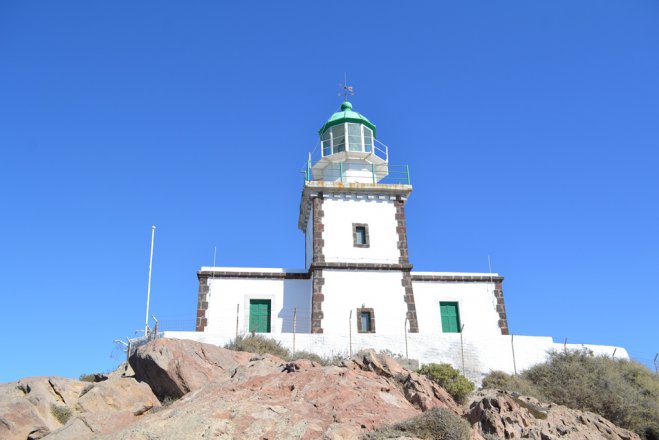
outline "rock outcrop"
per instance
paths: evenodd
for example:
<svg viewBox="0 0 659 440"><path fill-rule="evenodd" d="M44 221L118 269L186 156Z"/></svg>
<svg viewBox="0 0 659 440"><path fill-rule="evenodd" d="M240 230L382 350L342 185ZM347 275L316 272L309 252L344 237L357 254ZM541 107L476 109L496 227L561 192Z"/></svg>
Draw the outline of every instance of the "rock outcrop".
<svg viewBox="0 0 659 440"><path fill-rule="evenodd" d="M275 356L236 352L213 346L189 341L160 339L138 348L130 358L130 368L100 377L93 383L55 377L27 378L17 382L0 385L0 439L16 439L83 440L93 438L120 440L206 438L229 439L357 439L375 428L409 419L433 408L444 408L467 419L472 427L471 440L494 436L501 438L638 440L637 436L592 413L581 412L504 392L488 391L475 394L468 408L458 406L446 391L424 377L402 367L395 360L372 351L362 352L338 366L322 366L310 360L285 361Z"/></svg>
<svg viewBox="0 0 659 440"><path fill-rule="evenodd" d="M527 438L539 440L563 439L570 440L600 439L613 440L639 440L636 434L619 427L600 416L593 413L574 410L560 405L543 403L534 398L496 390L487 390L476 393L465 416L475 429L483 433L497 436L503 439L516 438Z"/></svg>
<svg viewBox="0 0 659 440"><path fill-rule="evenodd" d="M0 385L0 438L4 440L52 438L80 439L89 438L96 434L116 430L135 421L137 417L161 405L147 384L138 382L134 378L116 376L103 382L93 383L58 377L35 377Z"/></svg>

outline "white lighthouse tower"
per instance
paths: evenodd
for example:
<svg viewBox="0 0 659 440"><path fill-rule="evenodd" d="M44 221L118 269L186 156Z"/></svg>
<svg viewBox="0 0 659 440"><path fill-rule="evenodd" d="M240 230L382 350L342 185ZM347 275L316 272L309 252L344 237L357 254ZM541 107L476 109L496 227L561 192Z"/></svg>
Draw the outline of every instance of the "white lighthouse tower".
<svg viewBox="0 0 659 440"><path fill-rule="evenodd" d="M410 332L418 332L416 309L410 273L412 266L409 261L404 206L412 190L407 166L396 167L394 173L390 165L388 147L376 140L376 126L364 116L354 111L351 102L344 101L339 112L334 113L320 129L320 157L314 162L309 160L300 208L299 228L305 232L306 250L306 265L312 276L311 333L333 333L345 328L350 319L355 319L359 333L372 333L376 331L376 321L384 323L398 323L397 329L408 325Z"/></svg>

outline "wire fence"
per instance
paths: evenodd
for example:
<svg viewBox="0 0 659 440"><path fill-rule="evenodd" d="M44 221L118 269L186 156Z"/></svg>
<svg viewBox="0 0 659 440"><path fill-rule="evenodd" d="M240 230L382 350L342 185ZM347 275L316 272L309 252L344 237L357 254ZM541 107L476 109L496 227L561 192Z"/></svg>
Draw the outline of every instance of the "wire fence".
<svg viewBox="0 0 659 440"><path fill-rule="evenodd" d="M311 334L311 309L303 307L285 307L276 314L271 316L268 325L276 328L267 328L268 332L292 335L293 341L293 347L295 351L295 334ZM139 347L155 339L162 337L164 331L195 331L196 323L195 319L167 318L157 321L154 316L155 324L154 329L148 328L146 336L114 341L123 345L127 358ZM260 331L258 320L250 316L249 310L242 310L238 305L235 316L235 332L236 336L246 335ZM459 346L452 347L447 351L452 351L453 363L463 371L469 371L471 362L468 355L465 362L465 346L470 353L469 346L473 344L474 335L468 335L471 341L467 342L463 341L464 324L460 330ZM659 376L659 352L655 353L632 349L626 349L630 359L645 366ZM356 330L356 318L351 311L346 322L347 335L345 353L353 354L353 334L359 334ZM577 343L565 337L562 345L565 350L588 348L589 344ZM517 373L515 335L511 335L510 345L512 364L515 373ZM401 326L404 337L405 356L407 357L408 321ZM600 352L595 354L614 358L621 357L617 350L613 348L610 353ZM373 333L369 337L377 338L379 334ZM403 350L402 340L399 351L401 355Z"/></svg>

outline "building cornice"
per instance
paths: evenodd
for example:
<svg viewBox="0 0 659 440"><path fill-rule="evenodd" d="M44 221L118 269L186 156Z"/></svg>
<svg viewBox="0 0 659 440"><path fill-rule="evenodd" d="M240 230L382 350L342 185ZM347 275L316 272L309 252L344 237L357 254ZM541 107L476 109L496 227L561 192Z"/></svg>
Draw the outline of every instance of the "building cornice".
<svg viewBox="0 0 659 440"><path fill-rule="evenodd" d="M198 279L219 278L283 279L309 279L313 271L321 269L326 270L378 271L397 271L410 272L412 282L489 282L500 283L504 281L504 276L496 275L472 274L467 273L461 274L430 273L418 274L410 271L414 268L412 264L397 264L334 262L326 262L318 264L312 264L308 271L303 272L297 271L275 270L260 270L256 268L231 270L227 268L220 270L201 270L197 272Z"/></svg>
<svg viewBox="0 0 659 440"><path fill-rule="evenodd" d="M484 275L480 274L476 275L472 275L467 273L461 274L443 274L439 273L435 274L419 274L411 273L412 281L421 282L489 282L500 283L504 281L504 277L497 275Z"/></svg>

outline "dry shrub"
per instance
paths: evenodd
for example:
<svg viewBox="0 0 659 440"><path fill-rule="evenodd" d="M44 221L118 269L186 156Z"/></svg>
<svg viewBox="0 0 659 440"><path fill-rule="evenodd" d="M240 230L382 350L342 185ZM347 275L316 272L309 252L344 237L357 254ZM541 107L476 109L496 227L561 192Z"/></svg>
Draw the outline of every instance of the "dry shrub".
<svg viewBox="0 0 659 440"><path fill-rule="evenodd" d="M52 415L63 425L71 418L72 412L70 408L66 406L62 406L51 404L50 410Z"/></svg>
<svg viewBox="0 0 659 440"><path fill-rule="evenodd" d="M386 427L379 428L363 437L364 440L375 440L392 439L402 437L415 437L423 439L444 440L469 440L471 433L468 423L459 416L447 409L443 408L434 408L420 415Z"/></svg>
<svg viewBox="0 0 659 440"><path fill-rule="evenodd" d="M511 375L501 371L492 371L482 380L482 389L498 389L512 392L516 392L522 395L535 397L541 400L546 400L541 394L539 390L528 380L518 375Z"/></svg>
<svg viewBox="0 0 659 440"><path fill-rule="evenodd" d="M322 366L332 366L330 365L338 366L346 359L342 356L338 355L331 357L321 356L311 352L305 351L297 351L286 357L286 361L293 361L301 359L309 360L314 362Z"/></svg>
<svg viewBox="0 0 659 440"><path fill-rule="evenodd" d="M290 355L289 350L282 346L280 342L257 334L256 335L244 336L239 336L224 346L225 348L236 351L242 351L260 354L270 354L285 359Z"/></svg>
<svg viewBox="0 0 659 440"><path fill-rule="evenodd" d="M594 412L603 416L619 426L634 431L647 440L659 440L659 378L654 375L644 366L634 362L606 357L594 356L591 351L585 349L550 353L548 361L530 368L517 378L506 377L505 373L495 372L487 376L483 382L484 387L504 389L517 392L576 409Z"/></svg>

